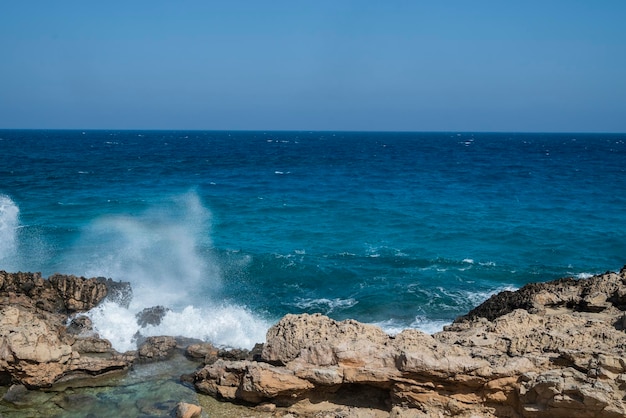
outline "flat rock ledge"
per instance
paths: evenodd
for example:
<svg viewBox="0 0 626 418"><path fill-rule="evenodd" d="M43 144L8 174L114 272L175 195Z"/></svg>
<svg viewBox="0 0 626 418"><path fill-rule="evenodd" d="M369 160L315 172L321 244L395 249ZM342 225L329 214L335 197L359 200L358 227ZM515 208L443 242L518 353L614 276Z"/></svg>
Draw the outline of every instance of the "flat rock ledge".
<svg viewBox="0 0 626 418"><path fill-rule="evenodd" d="M494 296L440 332L431 336L417 330L406 330L394 336L387 335L380 328L350 320L339 322L319 314L287 315L269 330L262 350L255 360L228 360L207 354L211 361L195 373L192 380L197 390L222 400L251 404L270 411L277 405L298 416L482 417L590 417L626 417L626 375L626 315L626 266L618 273L607 273L587 279L563 279L546 283L530 284L515 292L504 292Z"/></svg>

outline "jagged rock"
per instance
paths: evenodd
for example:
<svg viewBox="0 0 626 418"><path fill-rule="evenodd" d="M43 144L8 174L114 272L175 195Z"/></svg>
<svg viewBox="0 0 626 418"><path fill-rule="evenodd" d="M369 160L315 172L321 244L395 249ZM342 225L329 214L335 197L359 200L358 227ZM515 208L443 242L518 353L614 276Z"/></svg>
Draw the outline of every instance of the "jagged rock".
<svg viewBox="0 0 626 418"><path fill-rule="evenodd" d="M219 359L230 360L260 360L263 347L263 344L256 344L252 350L240 349L220 349L209 343L194 343L186 347L185 354L189 359L202 359L204 364L211 364Z"/></svg>
<svg viewBox="0 0 626 418"><path fill-rule="evenodd" d="M601 312L611 307L624 311L626 307L626 269L622 269L619 274L610 272L587 279L580 279L566 278L544 283L531 283L514 292L504 291L495 295L456 321L460 321L481 317L492 320L518 309L523 309L531 313L541 313L547 308L555 308L566 307L574 311L583 312Z"/></svg>
<svg viewBox="0 0 626 418"><path fill-rule="evenodd" d="M123 292L119 289L130 289L130 284L121 282L115 282L110 279L98 278L88 279L71 275L54 274L47 280L43 279L40 273L8 273L0 270L0 293L4 303L19 304L52 313L59 313L68 314L79 311L86 311L98 305L110 293Z"/></svg>
<svg viewBox="0 0 626 418"><path fill-rule="evenodd" d="M93 330L93 324L90 318L84 315L80 315L72 319L70 323L67 327L68 334L74 335L78 337L91 337L97 335Z"/></svg>
<svg viewBox="0 0 626 418"><path fill-rule="evenodd" d="M335 363L339 360L333 357L333 348L328 344L329 340L339 338L343 341L352 341L355 346L359 344L361 352L364 347L386 343L389 338L380 328L370 325L362 324L353 320L348 320L341 322L333 321L320 314L312 315L287 315L268 331L265 344L261 356L263 361L275 364L284 365L302 355L308 356L317 365L329 365ZM334 351L341 352L351 349L348 347L339 347Z"/></svg>
<svg viewBox="0 0 626 418"><path fill-rule="evenodd" d="M225 400L243 401L257 404L266 403L301 408L305 399L314 399L316 404L341 405L358 408L354 390L380 400L373 408L395 417L434 417L447 416L470 417L626 417L626 335L625 331L626 267L618 273L608 273L587 279L563 279L547 283L528 285L516 292L505 292L495 296L439 333L431 336L416 330L406 330L392 338L376 327L348 320L339 322L318 314L287 315L269 330L262 354L256 361L215 361L194 374L194 384L197 390ZM298 409L298 413L307 416L306 410Z"/></svg>
<svg viewBox="0 0 626 418"><path fill-rule="evenodd" d="M86 338L77 338L71 346L73 350L81 354L92 353L108 353L112 351L111 343L107 340L94 337L88 337Z"/></svg>
<svg viewBox="0 0 626 418"><path fill-rule="evenodd" d="M22 384L29 388L49 387L56 384L68 382L77 378L90 378L127 370L135 359L134 355L121 355L113 350L109 341L100 338L92 331L90 319L79 315L66 327L70 314L93 308L107 296L107 280L87 279L74 276L55 275L45 281L39 273L7 273L0 270L0 376L3 384L11 383Z"/></svg>
<svg viewBox="0 0 626 418"><path fill-rule="evenodd" d="M188 345L185 351L185 355L190 358L195 359L203 359L206 364L215 362L218 358L219 349L210 343L196 343Z"/></svg>
<svg viewBox="0 0 626 418"><path fill-rule="evenodd" d="M139 359L143 361L156 361L165 359L171 356L177 345L175 338L168 336L158 336L154 337L149 337L139 346L138 353Z"/></svg>
<svg viewBox="0 0 626 418"><path fill-rule="evenodd" d="M107 289L106 284L95 278L87 279L80 277L55 274L49 277L48 281L56 290L63 301L65 309L69 312L86 311L98 305L107 295Z"/></svg>
<svg viewBox="0 0 626 418"><path fill-rule="evenodd" d="M155 326L160 324L166 314L171 310L162 306L153 306L155 307L145 308L140 312L136 314L137 323L140 327L144 328L149 325Z"/></svg>
<svg viewBox="0 0 626 418"><path fill-rule="evenodd" d="M130 283L126 282L116 281L102 277L99 277L95 279L105 285L107 289L107 293L106 300L117 304L123 307L128 308L133 296L133 292Z"/></svg>

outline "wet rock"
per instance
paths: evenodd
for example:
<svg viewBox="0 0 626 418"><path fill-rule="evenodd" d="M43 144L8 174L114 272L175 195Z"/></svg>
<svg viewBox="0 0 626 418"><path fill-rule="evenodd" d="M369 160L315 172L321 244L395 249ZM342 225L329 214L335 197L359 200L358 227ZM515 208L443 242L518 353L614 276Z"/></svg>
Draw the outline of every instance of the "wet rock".
<svg viewBox="0 0 626 418"><path fill-rule="evenodd" d="M101 283L105 285L107 289L107 295L106 300L117 304L125 308L128 308L133 296L133 292L130 283L127 282L115 281L103 277L99 277L95 279Z"/></svg>
<svg viewBox="0 0 626 418"><path fill-rule="evenodd" d="M2 401L18 406L27 405L31 402L28 399L29 391L24 385L16 384L17 385L12 385L2 398Z"/></svg>
<svg viewBox="0 0 626 418"><path fill-rule="evenodd" d="M566 278L544 283L531 283L514 292L508 291L501 292L493 296L456 321L461 321L481 317L492 320L518 309L523 309L531 313L541 313L548 308L558 308L565 307L573 311L598 313L612 307L622 311L626 311L626 278L623 268L619 273L608 272L588 279L582 279Z"/></svg>
<svg viewBox="0 0 626 418"><path fill-rule="evenodd" d="M107 295L107 286L96 278L87 279L70 275L64 275L56 274L49 277L48 281L56 290L63 301L66 312L86 311L91 309L98 305Z"/></svg>
<svg viewBox="0 0 626 418"><path fill-rule="evenodd" d="M76 378L94 377L127 370L135 359L135 356L125 356L115 352L108 341L98 337L91 327L91 321L86 316L76 316L67 327L69 315L94 307L106 297L108 291L104 280L55 274L45 281L39 273L8 273L0 271L1 284L0 295L0 373L2 383L11 382L22 384L29 388L47 387Z"/></svg>
<svg viewBox="0 0 626 418"><path fill-rule="evenodd" d="M67 332L72 335L79 337L90 337L96 334L93 329L93 324L90 318L84 315L80 315L72 319L70 323L67 328Z"/></svg>
<svg viewBox="0 0 626 418"><path fill-rule="evenodd" d="M174 337L166 336L158 336L154 337L148 337L140 346L138 350L138 356L141 361L155 361L167 359L172 355L177 345L177 343Z"/></svg>
<svg viewBox="0 0 626 418"><path fill-rule="evenodd" d="M211 343L197 343L187 346L185 352L186 356L192 359L201 359L206 364L211 364L217 361L220 350Z"/></svg>
<svg viewBox="0 0 626 418"><path fill-rule="evenodd" d="M140 327L144 328L150 325L155 326L161 324L163 317L171 310L162 306L153 306L155 307L145 308L140 312L136 314L137 323Z"/></svg>

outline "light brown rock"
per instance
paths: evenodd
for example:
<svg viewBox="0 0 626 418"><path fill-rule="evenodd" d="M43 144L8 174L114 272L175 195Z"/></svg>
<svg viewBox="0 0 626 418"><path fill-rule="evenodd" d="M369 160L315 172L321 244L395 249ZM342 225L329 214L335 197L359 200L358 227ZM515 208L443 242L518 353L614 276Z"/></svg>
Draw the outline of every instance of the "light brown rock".
<svg viewBox="0 0 626 418"><path fill-rule="evenodd" d="M69 315L76 311L93 307L107 295L107 282L100 279L86 279L73 276L54 275L48 280L44 280L39 273L7 273L0 270L0 375L4 381L25 385L29 388L49 387L59 383L65 384L75 378L91 378L127 370L135 359L134 355L121 355L113 350L109 342L98 337L90 328L90 322L84 317L75 319L70 326L65 326L69 321Z"/></svg>
<svg viewBox="0 0 626 418"><path fill-rule="evenodd" d="M176 418L197 418L201 417L202 413L202 408L198 405L191 404L183 402L177 403L176 414Z"/></svg>
<svg viewBox="0 0 626 418"><path fill-rule="evenodd" d="M585 280L563 279L548 283L528 285L516 292L505 292L492 298L441 332L431 336L416 330L406 330L392 338L378 328L353 321L335 321L322 315L287 315L269 330L261 358L262 362L219 362L198 372L195 377L196 389L219 397L256 403L268 401L293 408L301 416L323 416L312 406L327 403L327 410L347 405L351 408L362 408L352 390L357 390L379 400L373 410L397 417L554 417L626 417L626 335L624 331L626 303L626 268L618 273L608 273ZM307 407L306 398L315 400Z"/></svg>

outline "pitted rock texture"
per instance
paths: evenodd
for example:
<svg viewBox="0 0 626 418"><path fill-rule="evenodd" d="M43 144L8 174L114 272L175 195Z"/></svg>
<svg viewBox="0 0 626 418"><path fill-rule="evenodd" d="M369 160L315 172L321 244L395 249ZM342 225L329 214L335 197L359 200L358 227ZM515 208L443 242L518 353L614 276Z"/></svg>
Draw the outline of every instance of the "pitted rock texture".
<svg viewBox="0 0 626 418"><path fill-rule="evenodd" d="M626 268L617 273L608 273L587 279L563 279L548 283L528 285L517 291L497 295L437 334L428 335L416 330L406 330L395 336L389 336L377 327L350 320L339 322L319 314L287 315L268 331L265 345L258 361L229 361L221 359L207 365L194 375L194 384L198 390L224 400L263 404L269 403L292 408L307 402L318 405L323 402L357 408L355 393L368 394L370 408L376 416L417 417L619 417L626 417L626 319L624 315L626 288ZM307 416L306 408L299 414Z"/></svg>
<svg viewBox="0 0 626 418"><path fill-rule="evenodd" d="M111 282L100 278L87 279L74 276L54 275L47 280L38 273L8 273L0 270L0 375L5 384L17 384L32 388L48 387L61 382L66 383L76 378L87 379L127 370L135 359L134 353L121 354L112 349L109 341L100 338L91 328L91 322L87 317L77 316L70 320L74 314L93 308L107 296L107 285Z"/></svg>

